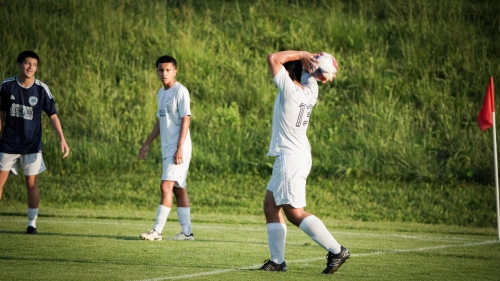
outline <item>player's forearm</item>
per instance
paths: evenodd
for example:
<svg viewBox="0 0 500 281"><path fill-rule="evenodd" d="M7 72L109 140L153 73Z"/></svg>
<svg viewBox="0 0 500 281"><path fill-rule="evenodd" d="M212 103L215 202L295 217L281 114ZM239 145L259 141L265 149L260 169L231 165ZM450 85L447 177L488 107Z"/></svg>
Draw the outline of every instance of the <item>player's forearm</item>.
<svg viewBox="0 0 500 281"><path fill-rule="evenodd" d="M282 64L287 63L285 62L299 60L303 57L302 56L303 51L299 51L289 50L288 51L284 51L273 53L268 55L268 61L270 61L273 63L278 64L276 63Z"/></svg>
<svg viewBox="0 0 500 281"><path fill-rule="evenodd" d="M160 134L159 121L157 121L152 131L146 140L143 145L149 146L159 135Z"/></svg>
<svg viewBox="0 0 500 281"><path fill-rule="evenodd" d="M183 118L182 116L181 128L179 136L178 144L177 145L177 149L182 148L188 132L190 124L190 116L184 116Z"/></svg>
<svg viewBox="0 0 500 281"><path fill-rule="evenodd" d="M315 61L312 54L308 52L304 51L295 51L289 50L287 51L283 51L270 54L267 56L268 65L271 75L274 78L283 67L284 64L290 61L296 61L300 60L302 64L306 71L311 71L312 65Z"/></svg>
<svg viewBox="0 0 500 281"><path fill-rule="evenodd" d="M58 114L53 114L50 118L51 124L56 134L60 141L61 142L66 142L65 139L60 121L57 115Z"/></svg>

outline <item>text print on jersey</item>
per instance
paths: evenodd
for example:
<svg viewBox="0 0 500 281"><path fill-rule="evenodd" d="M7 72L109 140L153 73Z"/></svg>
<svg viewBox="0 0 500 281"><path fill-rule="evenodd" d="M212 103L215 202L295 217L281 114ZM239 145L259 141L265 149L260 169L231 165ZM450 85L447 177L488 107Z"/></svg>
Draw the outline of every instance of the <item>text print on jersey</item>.
<svg viewBox="0 0 500 281"><path fill-rule="evenodd" d="M300 106L300 111L298 117L296 125L296 127L305 126L307 125L310 117L311 112L313 105L311 104L307 105L303 103L302 102ZM304 118L304 113L307 112L306 116Z"/></svg>
<svg viewBox="0 0 500 281"><path fill-rule="evenodd" d="M31 107L26 106L18 104L12 104L11 108L10 109L10 115L13 117L18 117L23 118L27 120L32 120L33 118L33 108Z"/></svg>

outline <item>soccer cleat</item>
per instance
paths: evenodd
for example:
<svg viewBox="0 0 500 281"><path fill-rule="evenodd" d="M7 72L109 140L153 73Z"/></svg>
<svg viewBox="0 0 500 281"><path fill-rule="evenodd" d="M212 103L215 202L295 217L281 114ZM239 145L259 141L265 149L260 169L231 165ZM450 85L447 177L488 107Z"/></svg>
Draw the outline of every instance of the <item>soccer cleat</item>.
<svg viewBox="0 0 500 281"><path fill-rule="evenodd" d="M173 238L172 236L172 240L178 240L180 241L184 240L188 240L193 241L194 239L194 235L192 232L191 234L186 236L186 235L181 232L182 233L176 234Z"/></svg>
<svg viewBox="0 0 500 281"><path fill-rule="evenodd" d="M140 235L140 236L143 240L158 241L162 240L162 234L157 233L154 229Z"/></svg>
<svg viewBox="0 0 500 281"><path fill-rule="evenodd" d="M32 226L28 226L26 231L25 234L37 234L37 232L36 228Z"/></svg>
<svg viewBox="0 0 500 281"><path fill-rule="evenodd" d="M287 271L287 267L285 261L282 262L284 263L278 264L270 260L266 260L264 264L259 269L259 270L266 271L280 271L285 272Z"/></svg>
<svg viewBox="0 0 500 281"><path fill-rule="evenodd" d="M327 261L326 268L321 272L324 274L332 274L337 271L340 266L350 257L350 253L347 249L342 246L341 247L341 252L337 254L334 254L330 252L329 251L326 257L327 257Z"/></svg>

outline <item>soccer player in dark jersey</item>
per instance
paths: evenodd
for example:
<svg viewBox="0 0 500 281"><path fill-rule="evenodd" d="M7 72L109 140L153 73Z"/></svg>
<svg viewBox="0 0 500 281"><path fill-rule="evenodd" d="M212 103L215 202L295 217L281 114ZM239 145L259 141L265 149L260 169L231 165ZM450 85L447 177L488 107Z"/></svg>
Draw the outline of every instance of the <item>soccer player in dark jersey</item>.
<svg viewBox="0 0 500 281"><path fill-rule="evenodd" d="M6 182L10 172L17 175L18 164L19 162L24 173L28 196L28 221L27 234L36 234L36 220L38 216L38 209L40 198L37 179L37 175L46 170L42 155L42 125L41 121L42 111L47 114L59 140L64 159L69 155L69 151L58 116L54 100L49 88L43 83L34 77L39 61L39 57L34 51L23 51L18 55L17 64L19 75L3 80L0 86L0 130L1 134L0 143L0 200L2 196L3 187Z"/></svg>

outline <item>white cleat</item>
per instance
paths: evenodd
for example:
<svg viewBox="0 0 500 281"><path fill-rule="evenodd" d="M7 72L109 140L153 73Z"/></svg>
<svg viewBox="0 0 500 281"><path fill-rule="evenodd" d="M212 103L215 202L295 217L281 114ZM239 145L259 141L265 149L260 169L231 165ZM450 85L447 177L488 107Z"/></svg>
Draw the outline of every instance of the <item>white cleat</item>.
<svg viewBox="0 0 500 281"><path fill-rule="evenodd" d="M162 235L158 233L157 233L154 229L147 232L141 234L140 237L141 239L146 240L154 241L158 241L162 240Z"/></svg>
<svg viewBox="0 0 500 281"><path fill-rule="evenodd" d="M172 240L180 240L180 241L184 240L188 240L192 241L194 240L194 236L191 232L191 234L187 236L181 232L181 233L178 234L173 237L172 236Z"/></svg>

